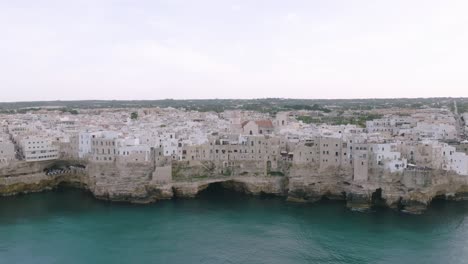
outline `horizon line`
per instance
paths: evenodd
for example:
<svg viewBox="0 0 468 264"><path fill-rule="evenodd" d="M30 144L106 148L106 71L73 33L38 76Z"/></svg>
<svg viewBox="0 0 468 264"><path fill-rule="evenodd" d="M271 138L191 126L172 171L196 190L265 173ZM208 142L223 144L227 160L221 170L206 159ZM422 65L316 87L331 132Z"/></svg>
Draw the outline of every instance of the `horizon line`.
<svg viewBox="0 0 468 264"><path fill-rule="evenodd" d="M443 97L433 96L435 97L385 97L353 98L295 98L275 97L253 98L183 98L185 99L177 98L170 98L148 99L67 99L63 100L59 99L51 100L43 100L21 101L0 101L0 104L21 103L31 103L54 102L67 102L106 101L163 101L167 100L180 101L192 101L215 100L278 100L322 100L326 101L339 100L383 100L416 99L468 99L468 97L455 97L451 96Z"/></svg>

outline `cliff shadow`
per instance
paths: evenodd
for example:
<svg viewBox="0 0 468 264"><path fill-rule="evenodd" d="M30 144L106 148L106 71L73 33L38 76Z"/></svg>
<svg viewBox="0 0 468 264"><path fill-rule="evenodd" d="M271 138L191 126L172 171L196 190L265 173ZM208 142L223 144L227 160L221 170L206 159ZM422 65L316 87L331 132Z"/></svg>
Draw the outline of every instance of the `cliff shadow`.
<svg viewBox="0 0 468 264"><path fill-rule="evenodd" d="M388 207L386 203L386 201L382 196L382 188L377 188L371 195L371 206L374 208L384 208Z"/></svg>
<svg viewBox="0 0 468 264"><path fill-rule="evenodd" d="M229 180L227 181L210 183L207 187L200 191L196 196L197 198L204 199L225 199L229 200L234 199L243 199L254 196L258 198L273 198L277 196L263 192L255 195L250 192L245 183Z"/></svg>

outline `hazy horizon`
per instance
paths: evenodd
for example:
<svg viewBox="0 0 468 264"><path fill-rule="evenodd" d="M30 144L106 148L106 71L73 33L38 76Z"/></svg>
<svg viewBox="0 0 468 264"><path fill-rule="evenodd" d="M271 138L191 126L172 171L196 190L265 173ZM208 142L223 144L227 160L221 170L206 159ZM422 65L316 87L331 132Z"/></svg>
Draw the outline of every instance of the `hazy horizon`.
<svg viewBox="0 0 468 264"><path fill-rule="evenodd" d="M256 1L238 0L218 1L212 0L190 1L186 0L98 1L45 1L19 0L15 1L0 1L0 30L3 34L0 44L0 102L99 100L229 99L287 98L308 99L380 99L403 98L468 97L468 73L466 65L468 61L468 2L460 0L443 1L429 0L375 2L334 0L328 1Z"/></svg>
<svg viewBox="0 0 468 264"><path fill-rule="evenodd" d="M46 102L65 102L88 101L161 101L165 100L186 101L209 100L268 100L272 99L287 100L346 100L392 100L405 99L415 100L419 99L423 100L430 99L468 99L468 97L411 97L377 98L297 98L275 97L267 97L263 98L197 98L199 99L189 98L178 99L172 98L148 99L93 99L89 99L53 100L44 100L22 101L0 101L0 103L23 103Z"/></svg>

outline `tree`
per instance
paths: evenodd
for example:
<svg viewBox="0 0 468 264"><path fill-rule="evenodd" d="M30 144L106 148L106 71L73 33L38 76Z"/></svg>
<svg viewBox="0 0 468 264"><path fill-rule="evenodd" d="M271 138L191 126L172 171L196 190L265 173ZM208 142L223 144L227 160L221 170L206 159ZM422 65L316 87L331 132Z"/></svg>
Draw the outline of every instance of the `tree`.
<svg viewBox="0 0 468 264"><path fill-rule="evenodd" d="M136 112L132 112L131 115L131 119L134 120L138 119L138 113Z"/></svg>

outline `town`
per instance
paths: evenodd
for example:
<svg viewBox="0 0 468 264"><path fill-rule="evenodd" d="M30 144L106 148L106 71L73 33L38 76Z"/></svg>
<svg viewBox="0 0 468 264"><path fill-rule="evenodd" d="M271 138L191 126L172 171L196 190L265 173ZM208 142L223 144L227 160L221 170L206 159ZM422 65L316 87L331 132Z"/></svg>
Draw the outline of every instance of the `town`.
<svg viewBox="0 0 468 264"><path fill-rule="evenodd" d="M268 177L288 177L290 185L311 175L343 175L338 181L359 184L374 183L400 175L417 172L434 174L435 179L446 176L443 172L468 178L468 142L465 136L468 130L464 120L468 120L468 113L459 113L456 105L452 108L396 108L360 110L359 115L374 116L361 124L331 124L309 121L317 119L326 120L337 115L336 111L310 110L281 111L274 114L243 110L208 111L204 112L169 107L94 109L80 109L79 113L52 108L45 108L19 113L6 113L1 115L0 154L0 168L13 168L19 164L48 164L41 167L46 176L75 172L79 169L85 171L89 167L100 167L93 171L97 179L105 175L104 168L129 165L153 166L150 181L156 184L248 176L261 178ZM52 166L54 161L69 161L67 166ZM355 115L356 109L341 112L340 116ZM131 171L128 176L132 182Z"/></svg>

